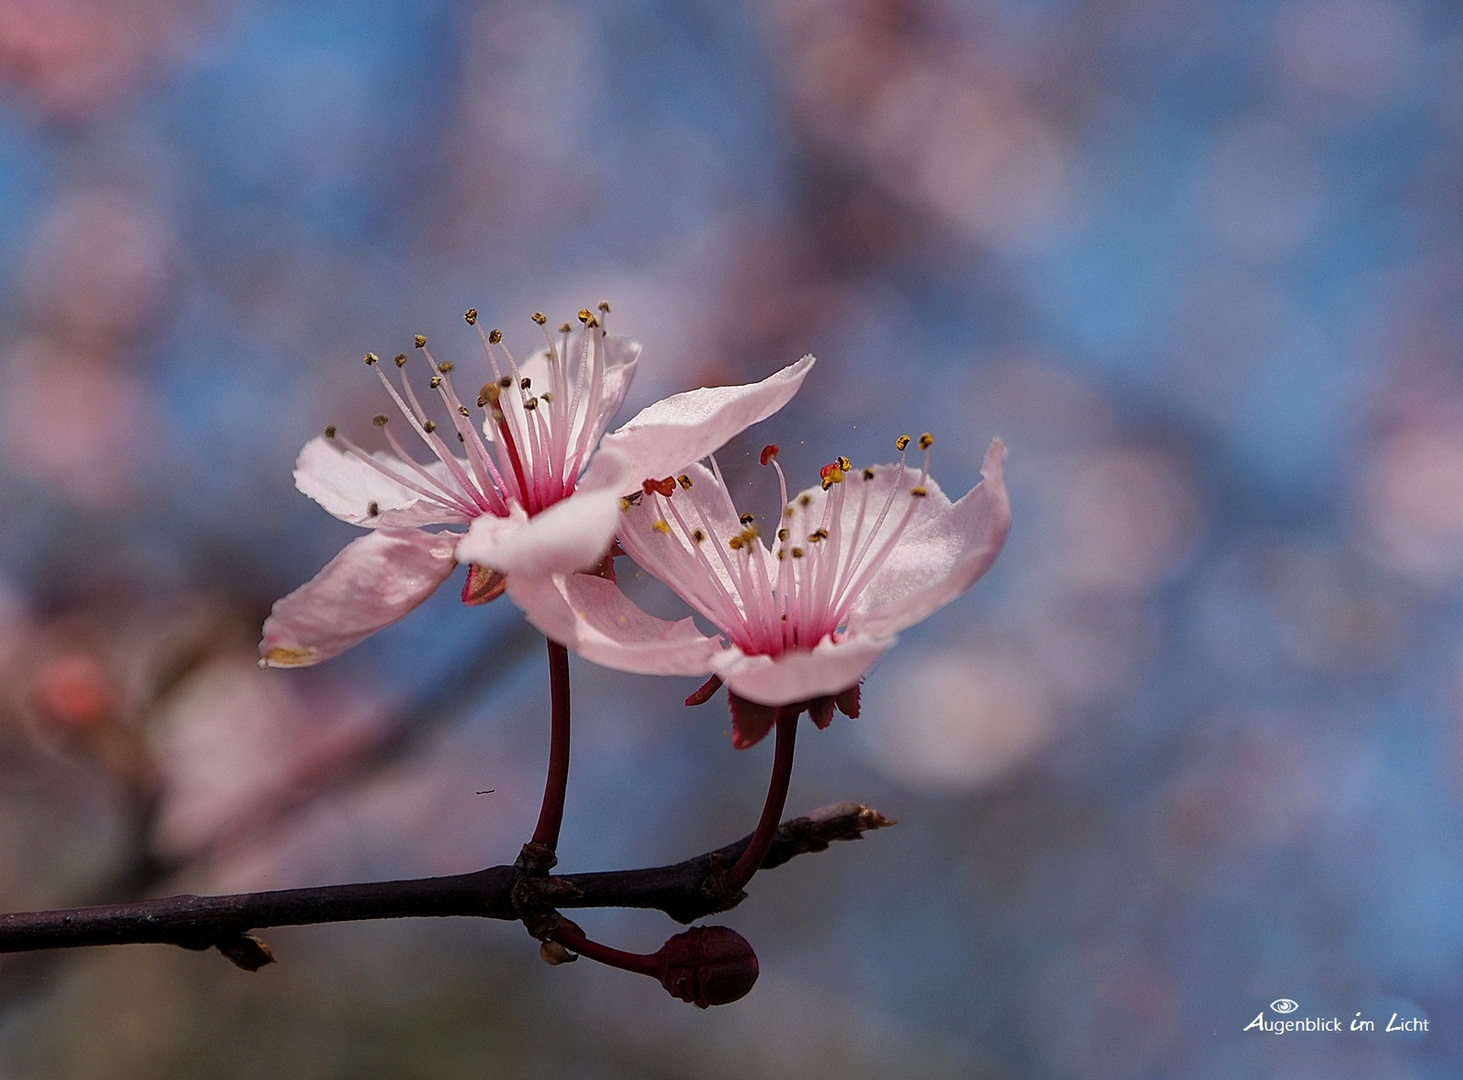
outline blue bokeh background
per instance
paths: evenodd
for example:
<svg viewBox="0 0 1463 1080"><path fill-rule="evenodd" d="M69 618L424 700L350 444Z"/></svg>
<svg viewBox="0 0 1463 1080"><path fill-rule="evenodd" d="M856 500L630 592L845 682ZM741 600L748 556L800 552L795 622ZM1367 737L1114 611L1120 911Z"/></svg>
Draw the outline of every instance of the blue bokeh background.
<svg viewBox="0 0 1463 1080"><path fill-rule="evenodd" d="M800 398L719 456L748 505L774 500L754 455L774 440L795 484L837 454L877 463L904 431L937 433L934 473L949 492L968 489L990 437L1006 439L1015 525L1005 554L974 591L906 635L865 682L863 717L803 736L790 807L857 799L901 820L897 829L766 874L727 921L756 944L764 974L746 1001L702 1015L617 971L543 967L520 929L452 923L310 929L269 935L285 962L248 977L214 957L143 948L18 961L0 970L0 1076L508 1076L1453 1077L1462 1069L1463 605L1463 10L1422 0L765 0L761 2L0 0L0 794L0 901L9 908L466 870L510 859L533 823L546 743L542 649L507 602L467 609L449 589L348 655L308 672L258 672L253 649L269 603L308 578L355 534L290 487L294 454L328 422L368 440L381 391L357 358L429 334L439 357L476 363L469 305L527 350L533 309L559 318L605 296L645 354L625 413L692 384L754 380L811 350L820 359ZM686 686L575 665L577 747L560 865L580 870L673 860L742 835L755 822L771 748L732 751L723 701L684 710ZM1310 1016L1373 1019L1377 1032L1266 1034L1241 1029L1281 996ZM673 928L646 913L602 913L584 925L626 948L653 950ZM1382 1032L1391 1014L1427 1018L1427 1033Z"/></svg>

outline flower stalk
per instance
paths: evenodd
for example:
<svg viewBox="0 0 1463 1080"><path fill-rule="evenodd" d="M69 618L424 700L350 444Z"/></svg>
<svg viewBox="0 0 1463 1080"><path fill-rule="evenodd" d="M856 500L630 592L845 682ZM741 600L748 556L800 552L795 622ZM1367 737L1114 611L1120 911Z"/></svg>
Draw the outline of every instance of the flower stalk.
<svg viewBox="0 0 1463 1080"><path fill-rule="evenodd" d="M543 868L544 873L555 864L554 855L561 827L566 796L569 767L571 738L570 725L570 688L568 650L550 639L547 643L549 663L551 706L550 752L541 811L530 844L548 855L548 865Z"/></svg>
<svg viewBox="0 0 1463 1080"><path fill-rule="evenodd" d="M773 769L761 818L746 849L724 878L726 891L732 896L739 895L764 862L775 838L789 789L800 709L780 708L777 717Z"/></svg>

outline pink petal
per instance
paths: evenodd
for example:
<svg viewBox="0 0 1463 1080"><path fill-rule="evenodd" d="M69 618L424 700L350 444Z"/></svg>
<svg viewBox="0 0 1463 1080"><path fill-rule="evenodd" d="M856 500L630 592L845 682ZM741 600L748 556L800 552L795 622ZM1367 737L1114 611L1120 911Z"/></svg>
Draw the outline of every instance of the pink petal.
<svg viewBox="0 0 1463 1080"><path fill-rule="evenodd" d="M726 649L714 658L713 669L736 695L756 703L775 706L800 702L824 695L836 695L856 685L895 639L875 639L862 634L852 634L837 642L826 638L810 651L787 652L775 658L764 655L747 655L735 648Z"/></svg>
<svg viewBox="0 0 1463 1080"><path fill-rule="evenodd" d="M648 406L619 429L605 436L601 445L623 454L629 464L628 481L621 494L639 489L640 482L648 478L659 479L683 470L687 465L709 455L745 429L775 413L792 398L815 361L812 356L808 356L755 384L699 389L675 395Z"/></svg>
<svg viewBox="0 0 1463 1080"><path fill-rule="evenodd" d="M602 431L618 411L633 379L642 347L638 341L620 335L606 335L603 342L605 364L600 395L597 405L582 404L569 438L569 445L575 445L585 422L597 423ZM540 394L551 386L547 348L534 353L520 368L521 374L531 380L531 391ZM571 372L575 370L583 333L582 329L570 337Z"/></svg>
<svg viewBox="0 0 1463 1080"><path fill-rule="evenodd" d="M452 572L456 565L453 554L459 535L411 530L379 529L350 543L310 581L275 603L263 629L260 654L267 666L290 667L313 665L334 656L400 618L424 601Z"/></svg>
<svg viewBox="0 0 1463 1080"><path fill-rule="evenodd" d="M889 636L923 619L970 588L993 565L1010 529L1011 509L1003 478L1004 444L995 439L989 447L982 467L983 482L930 520L915 523L900 539L892 554L862 594L849 621L849 629L876 637Z"/></svg>
<svg viewBox="0 0 1463 1080"><path fill-rule="evenodd" d="M457 559L498 571L505 575L547 575L591 568L602 559L612 540L619 521L619 494L613 487L583 489L530 518L515 503L506 519L486 514L475 519L458 546Z"/></svg>
<svg viewBox="0 0 1463 1080"><path fill-rule="evenodd" d="M339 519L361 526L405 528L433 524L464 523L467 518L395 482L357 457L340 449L339 445L324 437L316 437L305 445L297 460L294 476L297 488ZM385 466L402 475L418 479L407 466L390 454L380 453L373 456ZM446 472L439 463L434 462L433 474ZM370 511L374 504L378 512L373 515Z"/></svg>
<svg viewBox="0 0 1463 1080"><path fill-rule="evenodd" d="M509 575L508 595L525 613L530 622L544 634L594 663L632 673L671 675L705 675L711 671L713 657L720 653L720 638L708 638L699 633L690 617L673 623L647 615L625 597L614 583L596 576L574 574L549 576Z"/></svg>

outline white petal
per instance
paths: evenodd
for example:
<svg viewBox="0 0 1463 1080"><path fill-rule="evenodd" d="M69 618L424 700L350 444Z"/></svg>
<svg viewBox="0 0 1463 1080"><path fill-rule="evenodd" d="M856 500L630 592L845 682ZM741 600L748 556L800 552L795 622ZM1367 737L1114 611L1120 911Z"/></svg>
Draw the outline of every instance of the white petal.
<svg viewBox="0 0 1463 1080"><path fill-rule="evenodd" d="M915 524L901 537L891 555L859 599L848 627L877 637L889 635L918 622L971 587L989 569L999 553L1009 531L1012 514L1003 476L1004 444L995 439L988 450L982 468L983 481L953 505L945 506L934 518Z"/></svg>
<svg viewBox="0 0 1463 1080"><path fill-rule="evenodd" d="M713 657L720 653L720 638L708 638L699 633L689 617L673 623L647 615L625 597L614 583L596 576L575 574L547 576L509 575L507 593L539 631L596 664L634 673L672 675L705 675L711 671Z"/></svg>
<svg viewBox="0 0 1463 1080"><path fill-rule="evenodd" d="M644 479L658 479L674 474L718 449L733 437L782 408L796 392L815 360L809 355L755 384L699 389L675 395L648 406L619 429L603 437L602 446L622 453L629 463L630 480L622 492L637 490Z"/></svg>
<svg viewBox="0 0 1463 1080"><path fill-rule="evenodd" d="M458 560L478 564L511 577L516 574L541 575L572 572L593 567L605 555L618 525L619 495L613 487L584 488L531 518L515 503L506 519L486 514L475 519L457 547Z"/></svg>
<svg viewBox="0 0 1463 1080"><path fill-rule="evenodd" d="M380 529L356 539L331 560L315 578L275 603L263 629L260 653L266 665L280 667L309 666L334 656L400 618L424 601L452 572L456 564L452 554L459 535L415 530Z"/></svg>
<svg viewBox="0 0 1463 1080"><path fill-rule="evenodd" d="M602 431L617 413L632 382L642 347L638 341L620 335L606 335L603 341L605 367L603 372L600 396L597 406L582 402L567 441L570 446L576 445L578 437L586 421L598 423ZM520 367L521 375L530 379L530 392L537 395L554 388L547 347L534 352ZM572 402L572 376L577 367L583 329L570 336L568 368L570 385L568 402ZM491 433L492 425L485 420L485 427ZM585 391L587 395L589 382L585 382Z"/></svg>
<svg viewBox="0 0 1463 1080"><path fill-rule="evenodd" d="M357 457L338 448L336 444L324 437L316 437L305 445L297 460L294 476L297 488L339 519L367 527L412 527L431 524L462 523L468 520L467 516L428 499L389 478ZM418 479L408 466L390 454L378 453L372 456L395 473ZM447 472L440 462L432 462L434 475ZM374 503L379 512L373 516L369 510Z"/></svg>
<svg viewBox="0 0 1463 1080"><path fill-rule="evenodd" d="M885 651L896 642L894 638L877 639L861 634L851 634L836 643L827 637L811 651L787 652L775 658L764 655L747 655L732 647L714 657L713 670L735 695L765 705L783 705L841 692L857 684Z"/></svg>

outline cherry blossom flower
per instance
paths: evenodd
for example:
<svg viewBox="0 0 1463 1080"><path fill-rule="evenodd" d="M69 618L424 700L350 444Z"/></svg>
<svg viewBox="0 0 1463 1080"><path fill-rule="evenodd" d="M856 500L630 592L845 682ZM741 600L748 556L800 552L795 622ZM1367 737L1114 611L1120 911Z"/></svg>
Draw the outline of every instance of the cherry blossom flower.
<svg viewBox="0 0 1463 1080"><path fill-rule="evenodd" d="M646 481L640 493L623 500L618 540L624 551L726 636L707 637L688 618L673 623L646 615L605 578L578 573L509 581L508 592L542 632L597 663L635 673L713 676L687 703L703 703L724 683L729 689L734 719L734 745L741 749L762 739L780 713L808 711L820 728L831 722L834 708L856 717L860 681L900 632L956 598L988 571L1003 545L1010 523L1010 506L1003 478L1004 445L994 440L984 458L982 482L953 504L929 475L930 434L920 438L925 464L916 470L904 457L909 438L899 439L900 462L855 470L845 457L823 468L822 483L788 500L785 478L777 465L783 503L770 547L754 514L738 512L714 460L660 481ZM763 464L775 463L776 446L763 451Z"/></svg>
<svg viewBox="0 0 1463 1080"><path fill-rule="evenodd" d="M374 354L365 357L415 436L436 460L420 464L393 434L390 416L375 417L391 452L367 452L332 426L302 449L295 471L296 487L341 520L373 530L345 547L315 578L276 603L265 625L259 652L266 666L307 666L331 657L400 618L426 599L463 561L470 564L462 600L482 604L501 595L509 578L579 570L601 563L618 524L620 496L639 489L641 479L681 468L782 407L795 393L814 360L808 356L755 384L692 390L650 405L616 432L604 435L632 380L641 345L604 329L608 305L601 302L599 314L581 310L578 330L566 324L520 366L507 351L499 331L483 332L474 308L465 320L478 328L493 377L478 393L475 405L484 412L481 436L451 381L452 363L435 361L421 335L414 340L448 420L434 421L406 375L407 353L394 358L401 375L399 390ZM430 531L435 526L465 526L468 531Z"/></svg>

